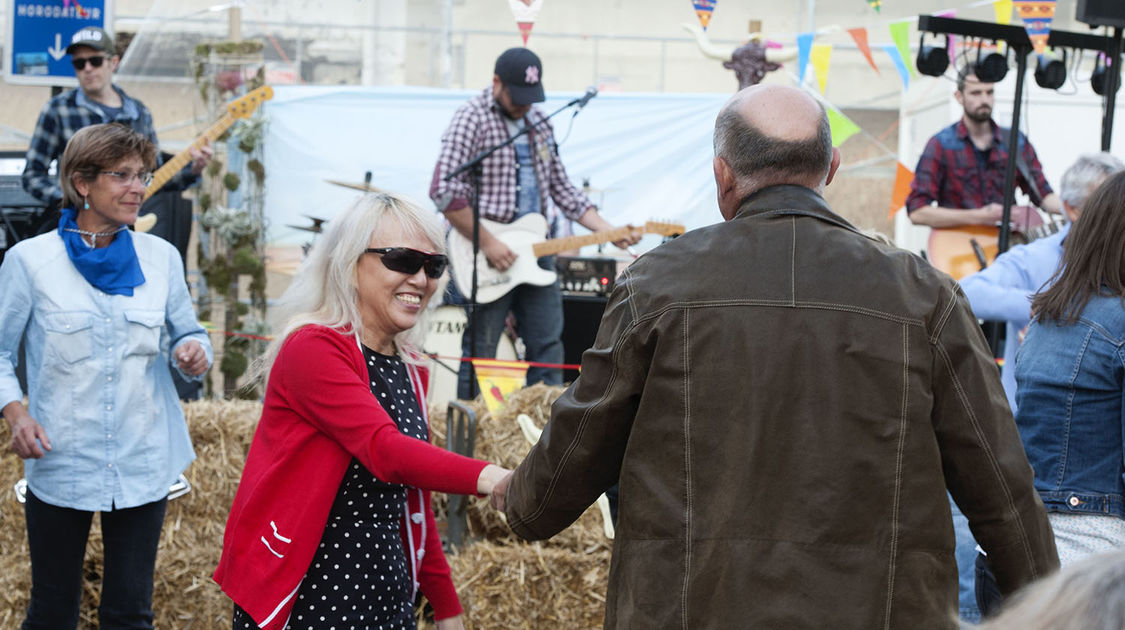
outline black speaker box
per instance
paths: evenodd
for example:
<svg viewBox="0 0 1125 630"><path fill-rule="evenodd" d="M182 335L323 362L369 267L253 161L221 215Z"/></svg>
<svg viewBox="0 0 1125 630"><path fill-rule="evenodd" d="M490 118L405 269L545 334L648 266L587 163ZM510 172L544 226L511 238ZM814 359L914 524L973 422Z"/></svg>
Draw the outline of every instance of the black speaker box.
<svg viewBox="0 0 1125 630"><path fill-rule="evenodd" d="M563 293L563 306L564 324L562 338L564 350L564 364L581 364L581 354L594 344L599 326L608 298L602 296ZM566 369L563 375L564 382L572 382L578 377L579 371Z"/></svg>
<svg viewBox="0 0 1125 630"><path fill-rule="evenodd" d="M1121 0L1077 0L1076 19L1092 26L1125 27L1125 3Z"/></svg>

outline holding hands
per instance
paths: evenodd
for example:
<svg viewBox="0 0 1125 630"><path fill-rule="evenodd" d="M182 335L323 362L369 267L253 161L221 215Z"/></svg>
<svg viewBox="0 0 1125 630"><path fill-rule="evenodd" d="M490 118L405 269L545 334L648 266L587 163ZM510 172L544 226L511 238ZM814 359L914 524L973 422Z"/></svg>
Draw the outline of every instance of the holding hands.
<svg viewBox="0 0 1125 630"><path fill-rule="evenodd" d="M490 497L490 503L493 508L503 513L506 505L506 493L511 480L512 473L510 471L493 486Z"/></svg>
<svg viewBox="0 0 1125 630"><path fill-rule="evenodd" d="M482 470L478 478L477 485L477 495L493 495L496 487L501 484L506 491L508 477L512 474L510 470L493 464L488 464Z"/></svg>

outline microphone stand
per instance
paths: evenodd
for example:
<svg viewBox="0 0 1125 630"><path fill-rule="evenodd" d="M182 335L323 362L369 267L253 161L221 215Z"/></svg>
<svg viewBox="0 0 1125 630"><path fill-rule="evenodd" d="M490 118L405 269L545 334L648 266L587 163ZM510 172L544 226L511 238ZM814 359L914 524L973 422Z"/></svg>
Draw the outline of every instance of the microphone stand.
<svg viewBox="0 0 1125 630"><path fill-rule="evenodd" d="M474 199L471 204L473 224L472 233L472 248L473 256L471 280L471 293L469 300L467 329L470 336L470 356L477 357L476 336L476 318L478 303L478 259L480 247L480 213L479 204L481 192L482 162L497 151L512 144L520 137L529 133L532 129L549 120L566 109L580 103L582 96L569 102L530 126L525 115L525 126L517 133L501 143L485 149L469 160L460 165L442 179L447 181L471 169L472 170L473 192ZM470 398L474 398L480 393L475 376L475 368L470 363ZM582 109L579 107L575 114Z"/></svg>

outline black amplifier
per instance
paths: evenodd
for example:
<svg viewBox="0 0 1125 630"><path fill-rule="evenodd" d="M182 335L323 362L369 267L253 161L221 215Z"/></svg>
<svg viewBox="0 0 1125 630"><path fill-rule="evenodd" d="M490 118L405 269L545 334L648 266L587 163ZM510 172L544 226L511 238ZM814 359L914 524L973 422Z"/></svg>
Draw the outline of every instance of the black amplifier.
<svg viewBox="0 0 1125 630"><path fill-rule="evenodd" d="M566 257L560 256L555 259L561 288L564 292L591 295L608 295L613 289L616 277L617 260L607 257Z"/></svg>
<svg viewBox="0 0 1125 630"><path fill-rule="evenodd" d="M1087 24L1092 27L1098 26L1125 27L1125 5L1119 0L1078 0L1076 10L1076 19Z"/></svg>

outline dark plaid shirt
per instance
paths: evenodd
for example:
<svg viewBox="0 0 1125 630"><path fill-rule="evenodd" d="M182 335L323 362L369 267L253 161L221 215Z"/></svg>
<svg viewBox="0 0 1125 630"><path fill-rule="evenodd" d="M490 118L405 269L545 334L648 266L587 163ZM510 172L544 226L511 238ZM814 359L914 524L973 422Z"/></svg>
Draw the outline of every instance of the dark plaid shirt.
<svg viewBox="0 0 1125 630"><path fill-rule="evenodd" d="M473 186L470 170L449 181L444 181L445 175L487 148L509 139L509 131L490 87L460 107L455 113L449 126L443 134L441 151L434 170L430 193L439 210L446 212L470 206ZM541 202L540 207L549 218L553 215L548 201L553 201L563 214L573 219L581 217L593 204L569 179L557 153L551 125L540 109L532 107L526 118L527 125L537 125L528 133ZM517 158L514 146L508 145L482 162L480 213L482 218L504 223L512 222L517 213Z"/></svg>
<svg viewBox="0 0 1125 630"><path fill-rule="evenodd" d="M1002 203L1004 194L1003 183L1008 151L1006 144L1008 131L991 122L993 133L992 147L983 161L971 140L963 121L959 121L940 132L929 140L919 160L906 204L908 212L936 201L939 206L950 208L973 209L982 207L990 203ZM1038 195L1018 168L1015 180L1021 190L1036 202L1053 191L1043 174L1041 165L1033 148L1021 132L1019 138L1020 156L1037 189Z"/></svg>
<svg viewBox="0 0 1125 630"><path fill-rule="evenodd" d="M22 174L22 186L31 195L49 204L54 204L61 201L63 194L56 177L48 174L49 165L61 156L68 141L79 129L91 125L112 122L121 122L149 139L155 145L159 146L149 110L139 101L130 97L120 87L112 86L122 100L122 107L114 120L109 120L101 108L85 96L81 89L73 89L52 97L41 112L27 152L25 168ZM190 173L190 164L168 181L162 190L182 190L193 184L198 177Z"/></svg>

